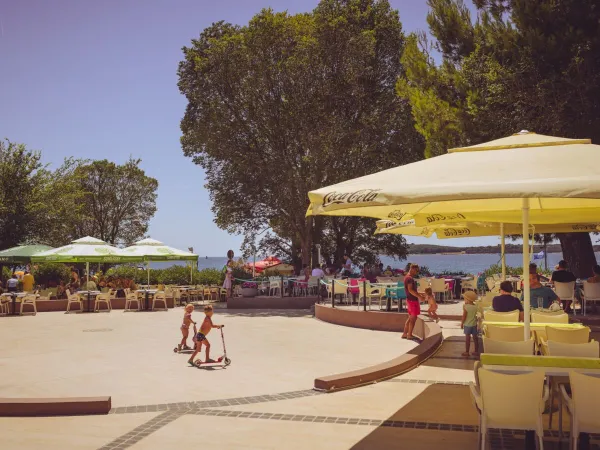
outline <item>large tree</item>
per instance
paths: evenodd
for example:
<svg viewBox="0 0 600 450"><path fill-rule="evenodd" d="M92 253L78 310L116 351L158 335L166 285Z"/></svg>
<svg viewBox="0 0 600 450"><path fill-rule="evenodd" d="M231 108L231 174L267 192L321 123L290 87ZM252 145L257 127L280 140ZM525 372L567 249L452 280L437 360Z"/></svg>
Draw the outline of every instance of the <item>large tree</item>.
<svg viewBox="0 0 600 450"><path fill-rule="evenodd" d="M244 27L219 22L208 28L186 48L179 69L179 88L189 101L181 124L183 152L205 169L217 225L229 231L250 235L268 225L293 248L299 247L306 264L323 235L335 226L329 218L306 219L307 191L419 159L422 154L422 140L414 129L408 103L394 94L395 81L404 74L400 60L404 39L398 15L385 0L323 0L312 13L292 15L263 10Z"/></svg>
<svg viewBox="0 0 600 450"><path fill-rule="evenodd" d="M41 162L41 152L30 150L23 144L18 144L7 140L0 142L0 249L8 248L22 243L35 242L46 243L50 245L61 245L68 242L70 226L82 218L82 212L80 202L83 196L83 192L74 174L79 161L68 159L54 171Z"/></svg>
<svg viewBox="0 0 600 450"><path fill-rule="evenodd" d="M83 219L77 222L72 233L79 237L87 235L93 236L112 244L121 244L128 245L145 236L150 220L156 211L156 203L158 184L157 180L146 175L140 167L141 160L130 159L121 165L105 160L99 160L81 165L76 171L84 194L82 202Z"/></svg>
<svg viewBox="0 0 600 450"><path fill-rule="evenodd" d="M397 88L401 97L410 100L417 128L425 138L427 156L440 154L450 147L474 144L505 136L524 129L546 134L577 138L588 137L600 143L600 11L597 1L588 0L473 0L478 12L475 21L463 0L428 0L431 10L427 18L433 40L429 43L424 35L411 35L402 56L408 78L399 80ZM587 276L596 261L589 234L559 234L563 255L578 276Z"/></svg>

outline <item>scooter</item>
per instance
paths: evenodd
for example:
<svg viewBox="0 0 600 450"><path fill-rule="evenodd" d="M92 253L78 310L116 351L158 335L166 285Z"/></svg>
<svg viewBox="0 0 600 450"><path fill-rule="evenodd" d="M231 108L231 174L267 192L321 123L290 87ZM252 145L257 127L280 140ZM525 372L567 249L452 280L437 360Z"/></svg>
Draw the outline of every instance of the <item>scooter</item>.
<svg viewBox="0 0 600 450"><path fill-rule="evenodd" d="M224 354L215 361L207 362L201 362L200 360L196 360L194 363L198 368L205 367L216 367L220 366L222 367L226 367L231 364L231 360L227 357L225 341L224 338L223 327L220 329L221 333L222 341L224 352Z"/></svg>
<svg viewBox="0 0 600 450"><path fill-rule="evenodd" d="M177 345L173 350L173 352L178 353L182 353L186 352L188 353L193 352L195 347L196 341L196 337L197 331L196 324L194 324L193 331L194 329L193 340L193 345L195 346L191 347L187 346L181 347L181 344L177 344Z"/></svg>

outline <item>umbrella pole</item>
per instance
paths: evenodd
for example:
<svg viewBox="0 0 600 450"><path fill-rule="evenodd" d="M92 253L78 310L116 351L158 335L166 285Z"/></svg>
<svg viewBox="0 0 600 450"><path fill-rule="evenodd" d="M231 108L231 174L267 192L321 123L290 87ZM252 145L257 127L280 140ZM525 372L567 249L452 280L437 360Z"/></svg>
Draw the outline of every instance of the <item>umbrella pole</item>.
<svg viewBox="0 0 600 450"><path fill-rule="evenodd" d="M505 247L505 238L504 227L504 223L500 223L501 241L501 257L502 277L502 281L506 281L506 268Z"/></svg>
<svg viewBox="0 0 600 450"><path fill-rule="evenodd" d="M86 289L88 285L89 287L89 262L86 262Z"/></svg>
<svg viewBox="0 0 600 450"><path fill-rule="evenodd" d="M147 268L147 286L151 285L150 284L150 272L149 263L147 260L146 264Z"/></svg>
<svg viewBox="0 0 600 450"><path fill-rule="evenodd" d="M530 260L529 247L529 198L524 198L522 205L522 227L523 239L523 263L524 287L523 291L524 303L523 307L524 313L524 336L525 340L529 340L531 338L530 333L530 286L528 280L525 276L528 272L529 260Z"/></svg>

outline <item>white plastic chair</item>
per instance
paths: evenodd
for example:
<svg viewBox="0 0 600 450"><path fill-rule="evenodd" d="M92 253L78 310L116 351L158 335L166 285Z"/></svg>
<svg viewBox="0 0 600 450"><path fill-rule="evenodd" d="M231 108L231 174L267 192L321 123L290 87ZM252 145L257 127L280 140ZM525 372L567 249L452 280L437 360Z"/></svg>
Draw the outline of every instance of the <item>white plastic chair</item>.
<svg viewBox="0 0 600 450"><path fill-rule="evenodd" d="M431 285L432 291L434 295L439 294L441 300L443 298L444 301L448 299L450 292L449 287L444 279L435 278L431 280Z"/></svg>
<svg viewBox="0 0 600 450"><path fill-rule="evenodd" d="M477 292L477 284L476 280L466 280L461 282L461 298L465 292L468 291L472 291Z"/></svg>
<svg viewBox="0 0 600 450"><path fill-rule="evenodd" d="M484 353L504 354L515 355L533 355L534 345L534 340L530 339L526 341L507 341L497 340L484 336L483 337L483 341Z"/></svg>
<svg viewBox="0 0 600 450"><path fill-rule="evenodd" d="M520 311L518 310L513 311L509 312L498 312L490 310L486 310L484 313L484 320L491 322L519 322Z"/></svg>
<svg viewBox="0 0 600 450"><path fill-rule="evenodd" d="M308 281L308 287L307 285L308 291L308 295L317 295L319 287L320 277L315 276L311 276Z"/></svg>
<svg viewBox="0 0 600 450"><path fill-rule="evenodd" d="M277 277L269 277L269 296L275 296L276 293L280 295L281 295L281 291L282 287L281 283L281 279Z"/></svg>
<svg viewBox="0 0 600 450"><path fill-rule="evenodd" d="M165 291L157 291L153 297L152 302L152 311L162 310L164 311L168 311L166 296L164 292ZM158 308L156 307L157 303L162 303L164 306L164 308Z"/></svg>
<svg viewBox="0 0 600 450"><path fill-rule="evenodd" d="M600 301L600 283L590 283L587 281L583 281L583 315L586 315L586 305L588 301L594 303Z"/></svg>
<svg viewBox="0 0 600 450"><path fill-rule="evenodd" d="M572 397L568 395L564 385L561 386L562 396L566 402L568 410L571 416L570 449L577 449L579 436L581 432L590 433L600 433L600 416L598 413L598 404L600 404L600 379L598 378L574 372L569 373Z"/></svg>
<svg viewBox="0 0 600 450"><path fill-rule="evenodd" d="M485 336L490 339L493 339L497 341L512 342L519 342L524 341L524 334L523 327L519 326L496 326L488 324L485 327Z"/></svg>
<svg viewBox="0 0 600 450"><path fill-rule="evenodd" d="M34 315L38 314L37 313L37 306L36 308L37 295L35 294L27 294L21 298L20 307L20 315L24 315L24 309L27 305L28 306L32 307L32 311L28 312Z"/></svg>
<svg viewBox="0 0 600 450"><path fill-rule="evenodd" d="M96 296L94 304L94 311L97 312L110 312L112 308L111 309L110 294L108 293L101 293ZM106 309L100 309L100 304L104 304L106 305Z"/></svg>
<svg viewBox="0 0 600 450"><path fill-rule="evenodd" d="M136 292L131 292L133 293L128 294L125 299L125 303L124 312L133 311L140 311L142 308L142 304L143 300L138 295ZM135 308L131 307L135 302Z"/></svg>
<svg viewBox="0 0 600 450"><path fill-rule="evenodd" d="M479 391L473 383L470 383L471 394L480 412L481 449L485 449L488 428L522 430L534 430L537 436L539 448L543 450L543 430L542 415L548 395L548 391L544 384L545 374L540 371L516 375L507 375L480 368L478 371Z"/></svg>
<svg viewBox="0 0 600 450"><path fill-rule="evenodd" d="M67 298L67 302L68 300L66 312L69 313L74 312L70 309L73 304L77 304L79 305L79 309L74 311L75 312L79 312L79 313L83 312L84 307L82 298L77 294L71 294L69 289L66 290Z"/></svg>
<svg viewBox="0 0 600 450"><path fill-rule="evenodd" d="M8 315L10 312L10 303L12 299L11 295L7 293L4 293L0 295L0 315Z"/></svg>
<svg viewBox="0 0 600 450"><path fill-rule="evenodd" d="M569 324L569 319L568 314L564 313L555 314L553 313L535 312L531 312L531 322L536 323L556 323Z"/></svg>
<svg viewBox="0 0 600 450"><path fill-rule="evenodd" d="M575 295L575 281L570 282L554 282L556 296L557 295L561 301L572 301L573 314L577 313L574 307Z"/></svg>

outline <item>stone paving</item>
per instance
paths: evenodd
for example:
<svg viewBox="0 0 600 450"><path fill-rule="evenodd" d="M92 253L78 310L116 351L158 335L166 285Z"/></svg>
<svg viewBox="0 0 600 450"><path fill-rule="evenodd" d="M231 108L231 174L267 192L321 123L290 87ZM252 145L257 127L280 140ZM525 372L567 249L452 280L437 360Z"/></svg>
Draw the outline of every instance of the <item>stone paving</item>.
<svg viewBox="0 0 600 450"><path fill-rule="evenodd" d="M10 344L0 358L0 396L25 396L32 392L54 395L51 390L97 396L96 381L116 375L108 385L116 404L107 416L19 418L0 418L0 449L165 449L178 447L216 445L225 449L424 449L477 449L477 418L466 385L473 380L473 360L460 357L464 343L457 321L441 321L446 341L441 350L419 367L397 378L355 389L325 395L309 388L315 376L361 367L407 351L415 344L401 340L396 334L352 329L325 324L300 311L270 312L216 312L215 323L226 323L228 349L233 362L227 369L210 371L186 368L183 362L186 357L171 352L181 310L164 313L121 313L68 316L48 313L29 318L1 318L0 338ZM490 436L493 450L524 448L524 433L496 430ZM46 367L35 363L45 352L62 362ZM547 433L545 449L559 448L556 431ZM138 381L140 388L131 393L131 375ZM83 332L111 327L112 332ZM43 340L26 338L32 331Z"/></svg>

